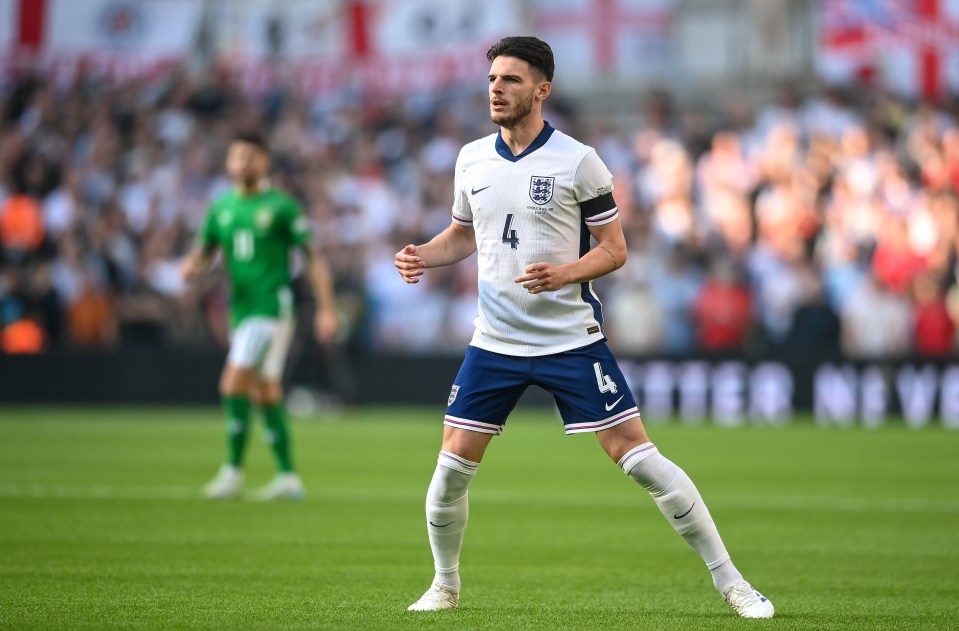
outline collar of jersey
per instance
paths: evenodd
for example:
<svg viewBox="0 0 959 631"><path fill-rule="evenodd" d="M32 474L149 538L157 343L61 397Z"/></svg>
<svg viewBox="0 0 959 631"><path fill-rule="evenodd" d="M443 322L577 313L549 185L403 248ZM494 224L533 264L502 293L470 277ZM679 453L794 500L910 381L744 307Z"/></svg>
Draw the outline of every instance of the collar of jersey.
<svg viewBox="0 0 959 631"><path fill-rule="evenodd" d="M547 142L554 130L554 128L546 121L544 121L544 128L529 146L524 151L517 155L513 154L505 142L502 137L501 131L497 133L495 147L498 154L502 157L512 162L516 162L543 146Z"/></svg>
<svg viewBox="0 0 959 631"><path fill-rule="evenodd" d="M248 196L243 195L239 186L234 186L234 190L239 197L249 199L265 194L272 188L272 181L269 177L263 179L258 183L256 192L252 195Z"/></svg>

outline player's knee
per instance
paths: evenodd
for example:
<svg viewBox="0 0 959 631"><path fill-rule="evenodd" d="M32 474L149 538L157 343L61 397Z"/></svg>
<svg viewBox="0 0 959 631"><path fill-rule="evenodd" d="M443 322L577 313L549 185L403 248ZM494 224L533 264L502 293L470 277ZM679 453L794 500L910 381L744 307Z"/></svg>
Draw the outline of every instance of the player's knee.
<svg viewBox="0 0 959 631"><path fill-rule="evenodd" d="M233 396L239 393L235 385L235 381L229 373L228 371L225 371L221 376L219 383L219 392L221 396Z"/></svg>
<svg viewBox="0 0 959 631"><path fill-rule="evenodd" d="M448 480L442 480L434 477L428 489L426 499L426 507L434 509L457 502L465 496L468 485L468 481L461 481L463 484L455 485L448 484Z"/></svg>
<svg viewBox="0 0 959 631"><path fill-rule="evenodd" d="M640 419L635 418L605 430L597 432L597 437L602 447L614 462L618 463L636 446L649 443L649 438Z"/></svg>
<svg viewBox="0 0 959 631"><path fill-rule="evenodd" d="M283 392L282 387L278 382L268 381L259 381L254 389L254 397L257 404L263 406L276 404L282 402L283 398Z"/></svg>
<svg viewBox="0 0 959 631"><path fill-rule="evenodd" d="M625 473L654 496L664 495L672 491L678 483L681 487L683 482L688 480L688 476L674 463L661 455L653 443L646 443L635 447L625 454L618 463Z"/></svg>
<svg viewBox="0 0 959 631"><path fill-rule="evenodd" d="M463 498L467 493L469 485L473 478L472 475L449 469L444 466L439 466L433 477L427 492L427 506L451 504Z"/></svg>
<svg viewBox="0 0 959 631"><path fill-rule="evenodd" d="M219 387L221 396L240 396L242 395L255 396L252 374L247 370L230 365L227 365L221 375Z"/></svg>

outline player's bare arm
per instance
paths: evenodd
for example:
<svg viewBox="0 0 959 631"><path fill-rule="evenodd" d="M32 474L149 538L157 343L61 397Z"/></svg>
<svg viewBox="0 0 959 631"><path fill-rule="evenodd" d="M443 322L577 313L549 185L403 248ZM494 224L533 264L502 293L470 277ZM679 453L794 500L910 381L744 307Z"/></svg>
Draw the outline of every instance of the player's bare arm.
<svg viewBox="0 0 959 631"><path fill-rule="evenodd" d="M203 272L208 266L212 257L213 249L206 249L196 244L188 253L181 262L180 267L180 273L182 278L187 281L193 280Z"/></svg>
<svg viewBox="0 0 959 631"><path fill-rule="evenodd" d="M559 265L543 262L529 264L524 270L525 274L514 279L515 283L520 283L529 293L534 294L546 291L555 291L568 284L585 282L594 280L618 269L624 265L627 257L627 250L624 235L618 218L610 223L589 228L591 234L598 244L579 259L571 263Z"/></svg>
<svg viewBox="0 0 959 631"><path fill-rule="evenodd" d="M418 282L425 269L444 266L456 263L463 260L473 254L476 250L475 234L473 228L454 223L427 243L419 246L409 244L396 254L394 263L399 273L406 283L413 284Z"/></svg>
<svg viewBox="0 0 959 631"><path fill-rule="evenodd" d="M336 310L332 276L325 257L312 247L307 246L303 248L308 260L307 271L307 276L317 303L314 318L314 334L317 340L322 343L328 343L334 340L339 329L339 320Z"/></svg>

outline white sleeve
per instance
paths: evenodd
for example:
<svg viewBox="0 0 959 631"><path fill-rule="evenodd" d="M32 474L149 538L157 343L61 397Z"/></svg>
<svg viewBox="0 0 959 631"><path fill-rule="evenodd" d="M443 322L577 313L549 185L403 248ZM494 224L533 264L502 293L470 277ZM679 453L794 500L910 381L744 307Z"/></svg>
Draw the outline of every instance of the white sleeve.
<svg viewBox="0 0 959 631"><path fill-rule="evenodd" d="M469 226L473 226L473 216L467 193L464 188L463 167L463 150L461 149L456 161L454 172L454 197L452 209L452 220L460 225Z"/></svg>
<svg viewBox="0 0 959 631"><path fill-rule="evenodd" d="M574 183L575 194L585 221L588 226L596 226L606 224L618 218L618 209L612 196L613 186L613 177L611 173L595 151L591 149L584 157L577 170Z"/></svg>

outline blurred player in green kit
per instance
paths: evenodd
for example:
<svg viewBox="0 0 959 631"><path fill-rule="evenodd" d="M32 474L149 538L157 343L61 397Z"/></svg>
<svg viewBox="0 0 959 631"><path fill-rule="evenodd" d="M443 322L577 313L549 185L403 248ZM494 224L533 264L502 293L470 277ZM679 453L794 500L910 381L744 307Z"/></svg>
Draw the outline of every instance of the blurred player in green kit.
<svg viewBox="0 0 959 631"><path fill-rule="evenodd" d="M294 331L294 307L291 286L291 253L298 248L306 255L308 279L317 300L313 329L319 342L331 342L338 329L331 278L325 259L312 248L308 223L298 202L269 183L270 156L265 140L254 133L235 136L227 150L226 171L235 186L211 204L192 250L182 262L181 273L188 281L205 270L218 249L222 251L229 280L231 311L231 340L229 353L219 384L227 421L227 459L214 479L204 489L207 498L230 499L243 493L242 463L251 419L251 401L262 409L267 439L274 453L279 474L254 496L258 499L301 499L305 490L293 467L281 379Z"/></svg>

